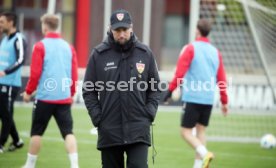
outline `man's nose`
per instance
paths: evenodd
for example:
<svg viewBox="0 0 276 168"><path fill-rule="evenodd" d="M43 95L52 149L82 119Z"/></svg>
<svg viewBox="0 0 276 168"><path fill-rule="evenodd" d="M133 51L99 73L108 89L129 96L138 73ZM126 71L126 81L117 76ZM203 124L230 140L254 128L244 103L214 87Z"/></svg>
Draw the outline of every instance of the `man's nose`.
<svg viewBox="0 0 276 168"><path fill-rule="evenodd" d="M125 33L124 31L120 31L119 34L120 37L123 37Z"/></svg>

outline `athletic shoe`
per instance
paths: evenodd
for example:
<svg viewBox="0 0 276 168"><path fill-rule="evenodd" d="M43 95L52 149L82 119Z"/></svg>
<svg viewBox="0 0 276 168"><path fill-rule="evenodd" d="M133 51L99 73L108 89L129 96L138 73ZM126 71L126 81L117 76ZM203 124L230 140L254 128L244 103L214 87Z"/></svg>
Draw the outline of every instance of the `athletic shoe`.
<svg viewBox="0 0 276 168"><path fill-rule="evenodd" d="M24 143L22 139L21 139L16 143L11 143L8 149L8 151L11 151L9 152L14 151L16 151L14 150L19 149L23 147L24 145Z"/></svg>
<svg viewBox="0 0 276 168"><path fill-rule="evenodd" d="M210 163L212 160L213 158L214 160L214 154L212 152L208 152L203 159L203 161L202 168L209 168Z"/></svg>

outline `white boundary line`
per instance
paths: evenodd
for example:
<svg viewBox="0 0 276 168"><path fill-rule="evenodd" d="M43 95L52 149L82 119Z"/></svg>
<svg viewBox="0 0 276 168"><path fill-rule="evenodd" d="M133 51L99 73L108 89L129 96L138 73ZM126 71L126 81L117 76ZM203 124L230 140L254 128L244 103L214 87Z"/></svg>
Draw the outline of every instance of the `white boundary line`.
<svg viewBox="0 0 276 168"><path fill-rule="evenodd" d="M61 138L56 137L52 137L44 136L42 137L42 141L43 141L47 140L45 141L58 142L64 142L64 140L60 137ZM79 143L84 144L97 144L97 142L92 140L79 139L78 137L77 141L78 145ZM20 136L21 136L25 138L29 138L30 136L28 132L26 131L22 131L20 132ZM89 133L86 134L90 135ZM88 130L87 132L89 132Z"/></svg>

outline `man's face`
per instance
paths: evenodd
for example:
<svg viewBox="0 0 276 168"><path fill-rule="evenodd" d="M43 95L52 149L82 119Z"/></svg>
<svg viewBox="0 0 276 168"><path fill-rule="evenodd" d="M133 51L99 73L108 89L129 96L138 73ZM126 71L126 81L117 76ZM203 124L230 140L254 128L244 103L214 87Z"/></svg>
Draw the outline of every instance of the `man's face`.
<svg viewBox="0 0 276 168"><path fill-rule="evenodd" d="M119 29L111 30L115 41L122 45L123 45L128 41L129 41L130 38L133 30L131 29L133 28L117 28Z"/></svg>
<svg viewBox="0 0 276 168"><path fill-rule="evenodd" d="M11 28L12 28L12 23L13 25L12 21L8 21L6 17L4 16L0 16L0 31L3 33L8 33Z"/></svg>

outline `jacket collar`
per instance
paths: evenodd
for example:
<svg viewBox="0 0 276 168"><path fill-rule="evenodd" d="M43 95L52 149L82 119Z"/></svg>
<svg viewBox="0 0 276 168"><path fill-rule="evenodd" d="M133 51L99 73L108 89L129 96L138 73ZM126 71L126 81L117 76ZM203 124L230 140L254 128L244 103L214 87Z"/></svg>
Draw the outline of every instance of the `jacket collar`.
<svg viewBox="0 0 276 168"><path fill-rule="evenodd" d="M61 35L58 33L52 32L50 32L46 34L45 37L48 38L61 38Z"/></svg>
<svg viewBox="0 0 276 168"><path fill-rule="evenodd" d="M206 37L200 37L196 39L196 41L207 42L205 43L210 43L209 39Z"/></svg>
<svg viewBox="0 0 276 168"><path fill-rule="evenodd" d="M9 35L8 38L9 40L15 36L17 32L18 33L20 31L15 31L15 32Z"/></svg>

